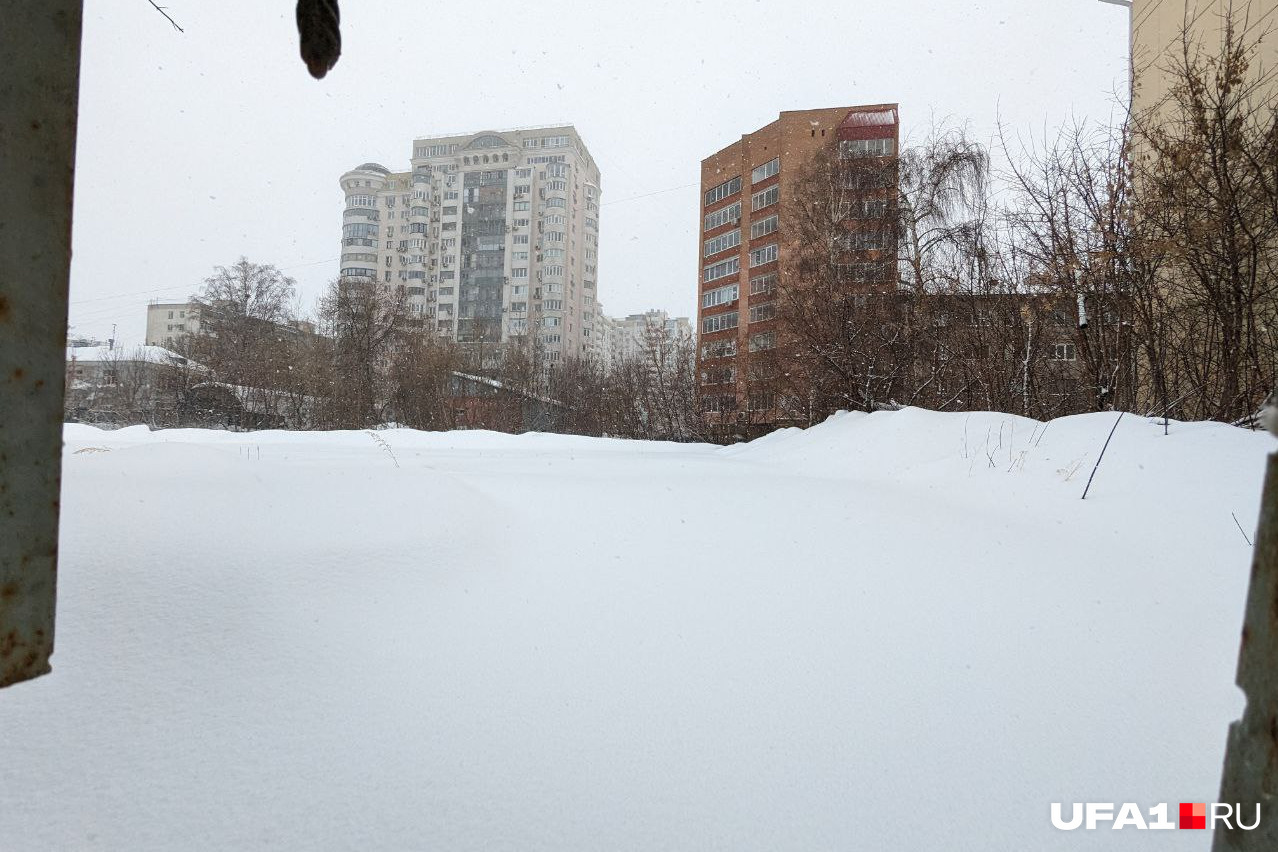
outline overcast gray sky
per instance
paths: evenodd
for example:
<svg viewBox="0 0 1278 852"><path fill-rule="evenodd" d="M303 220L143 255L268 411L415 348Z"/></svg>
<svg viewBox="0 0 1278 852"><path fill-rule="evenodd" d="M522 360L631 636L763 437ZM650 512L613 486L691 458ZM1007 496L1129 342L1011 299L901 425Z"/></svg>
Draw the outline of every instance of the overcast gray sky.
<svg viewBox="0 0 1278 852"><path fill-rule="evenodd" d="M935 117L954 117L988 139L998 119L1019 132L1039 133L1072 118L1109 120L1127 78L1127 10L1092 0L909 0L764 3L757 0L650 0L644 3L397 0L343 0L343 58L324 81L311 80L298 57L291 0L162 0L186 32L178 33L144 0L86 0L70 313L77 332L106 336L117 322L119 341L141 343L149 299L185 299L217 265L240 258L275 264L297 279L305 311L337 269L343 199L337 181L342 172L367 160L406 169L415 136L563 122L575 123L599 165L603 179L599 295L607 314L622 315L658 306L683 316L695 312L699 160L787 110L899 101L906 134L918 136Z"/></svg>

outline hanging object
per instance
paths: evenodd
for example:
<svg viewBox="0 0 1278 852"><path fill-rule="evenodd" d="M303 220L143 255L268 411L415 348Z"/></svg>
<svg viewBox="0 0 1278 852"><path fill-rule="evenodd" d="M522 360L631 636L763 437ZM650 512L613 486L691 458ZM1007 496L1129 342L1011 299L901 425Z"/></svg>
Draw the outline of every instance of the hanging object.
<svg viewBox="0 0 1278 852"><path fill-rule="evenodd" d="M341 53L340 16L337 0L297 0L296 17L300 40L300 53L311 75L317 79L322 79L336 64Z"/></svg>

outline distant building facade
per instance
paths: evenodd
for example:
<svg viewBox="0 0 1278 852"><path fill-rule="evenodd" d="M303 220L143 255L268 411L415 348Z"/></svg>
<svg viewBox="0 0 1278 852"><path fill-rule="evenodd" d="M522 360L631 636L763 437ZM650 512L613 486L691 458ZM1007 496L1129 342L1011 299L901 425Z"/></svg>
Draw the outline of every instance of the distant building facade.
<svg viewBox="0 0 1278 852"><path fill-rule="evenodd" d="M1237 40L1246 45L1259 41L1259 62L1263 69L1255 67L1249 70L1259 79L1262 73L1269 72L1268 90L1278 95L1278 81L1272 75L1278 68L1278 0L1134 0L1131 4L1131 67L1133 82L1133 110L1140 115L1165 101L1176 78L1168 69L1180 60L1184 34L1188 34L1191 45L1205 50L1207 56L1214 56L1223 42L1227 24L1231 15Z"/></svg>
<svg viewBox="0 0 1278 852"><path fill-rule="evenodd" d="M163 347L149 345L140 347L88 346L68 347L66 355L66 382L64 417L68 422L102 422L118 424L145 423L152 425L175 425L189 376L203 370L182 356Z"/></svg>
<svg viewBox="0 0 1278 852"><path fill-rule="evenodd" d="M819 150L837 151L840 157L896 157L899 147L899 113L896 103L781 112L777 120L745 136L701 161L701 237L698 247L698 374L704 417L710 426L726 429L742 423L772 424L785 420L771 383L752 383L750 354L778 346L777 289L789 252L785 208L794 201L804 169ZM895 245L866 244L849 248L848 263L882 263L882 257L894 258ZM865 209L877 209L876 217L887 217L884 199L896 197L896 186L874 186L863 189Z"/></svg>
<svg viewBox="0 0 1278 852"><path fill-rule="evenodd" d="M690 341L694 335L691 320L686 317L671 317L665 310L654 309L642 313L611 319L609 330L610 334L610 344L608 348L608 359L612 363L628 360L643 360L655 336L670 341Z"/></svg>
<svg viewBox="0 0 1278 852"><path fill-rule="evenodd" d="M145 341L147 346L171 348L179 345L183 339L199 332L199 306L189 302L152 302L147 308Z"/></svg>
<svg viewBox="0 0 1278 852"><path fill-rule="evenodd" d="M498 343L532 339L542 348L547 364L587 355L599 346L598 259L601 186L600 171L576 130L571 125L415 139L408 171L394 171L372 162L341 175L344 203L340 275L369 278L403 293L415 324L464 343Z"/></svg>

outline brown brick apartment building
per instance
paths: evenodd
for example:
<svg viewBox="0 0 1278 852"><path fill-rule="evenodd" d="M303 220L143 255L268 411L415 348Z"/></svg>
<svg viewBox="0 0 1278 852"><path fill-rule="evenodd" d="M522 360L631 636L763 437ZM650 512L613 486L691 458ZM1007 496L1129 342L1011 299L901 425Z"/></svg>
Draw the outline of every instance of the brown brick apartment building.
<svg viewBox="0 0 1278 852"><path fill-rule="evenodd" d="M702 160L701 187L698 325L698 369L705 419L719 431L751 431L750 426L767 428L786 420L773 390L764 382L752 387L750 356L775 347L778 339L776 294L789 250L784 210L792 204L805 166L820 149L837 150L841 156L893 157L899 149L899 111L896 103L781 112L778 119ZM895 187L867 189L866 199L895 195Z"/></svg>

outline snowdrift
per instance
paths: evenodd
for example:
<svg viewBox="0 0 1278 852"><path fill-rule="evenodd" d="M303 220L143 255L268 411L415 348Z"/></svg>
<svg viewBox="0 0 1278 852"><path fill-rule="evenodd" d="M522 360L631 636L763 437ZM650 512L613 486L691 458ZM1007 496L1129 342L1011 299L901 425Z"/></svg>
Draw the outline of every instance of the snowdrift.
<svg viewBox="0 0 1278 852"><path fill-rule="evenodd" d="M53 674L0 694L0 849L592 850L597 849L1206 850L1207 832L1057 832L1049 822L1049 803L1214 801L1228 723L1242 711L1233 677L1251 550L1238 525L1252 535L1268 437L1219 425L1122 419L1086 501L1078 499L1115 415L1088 415L1041 423L1001 414L907 411L835 417L822 425L728 448L478 432L223 433L67 426L58 635Z"/></svg>

